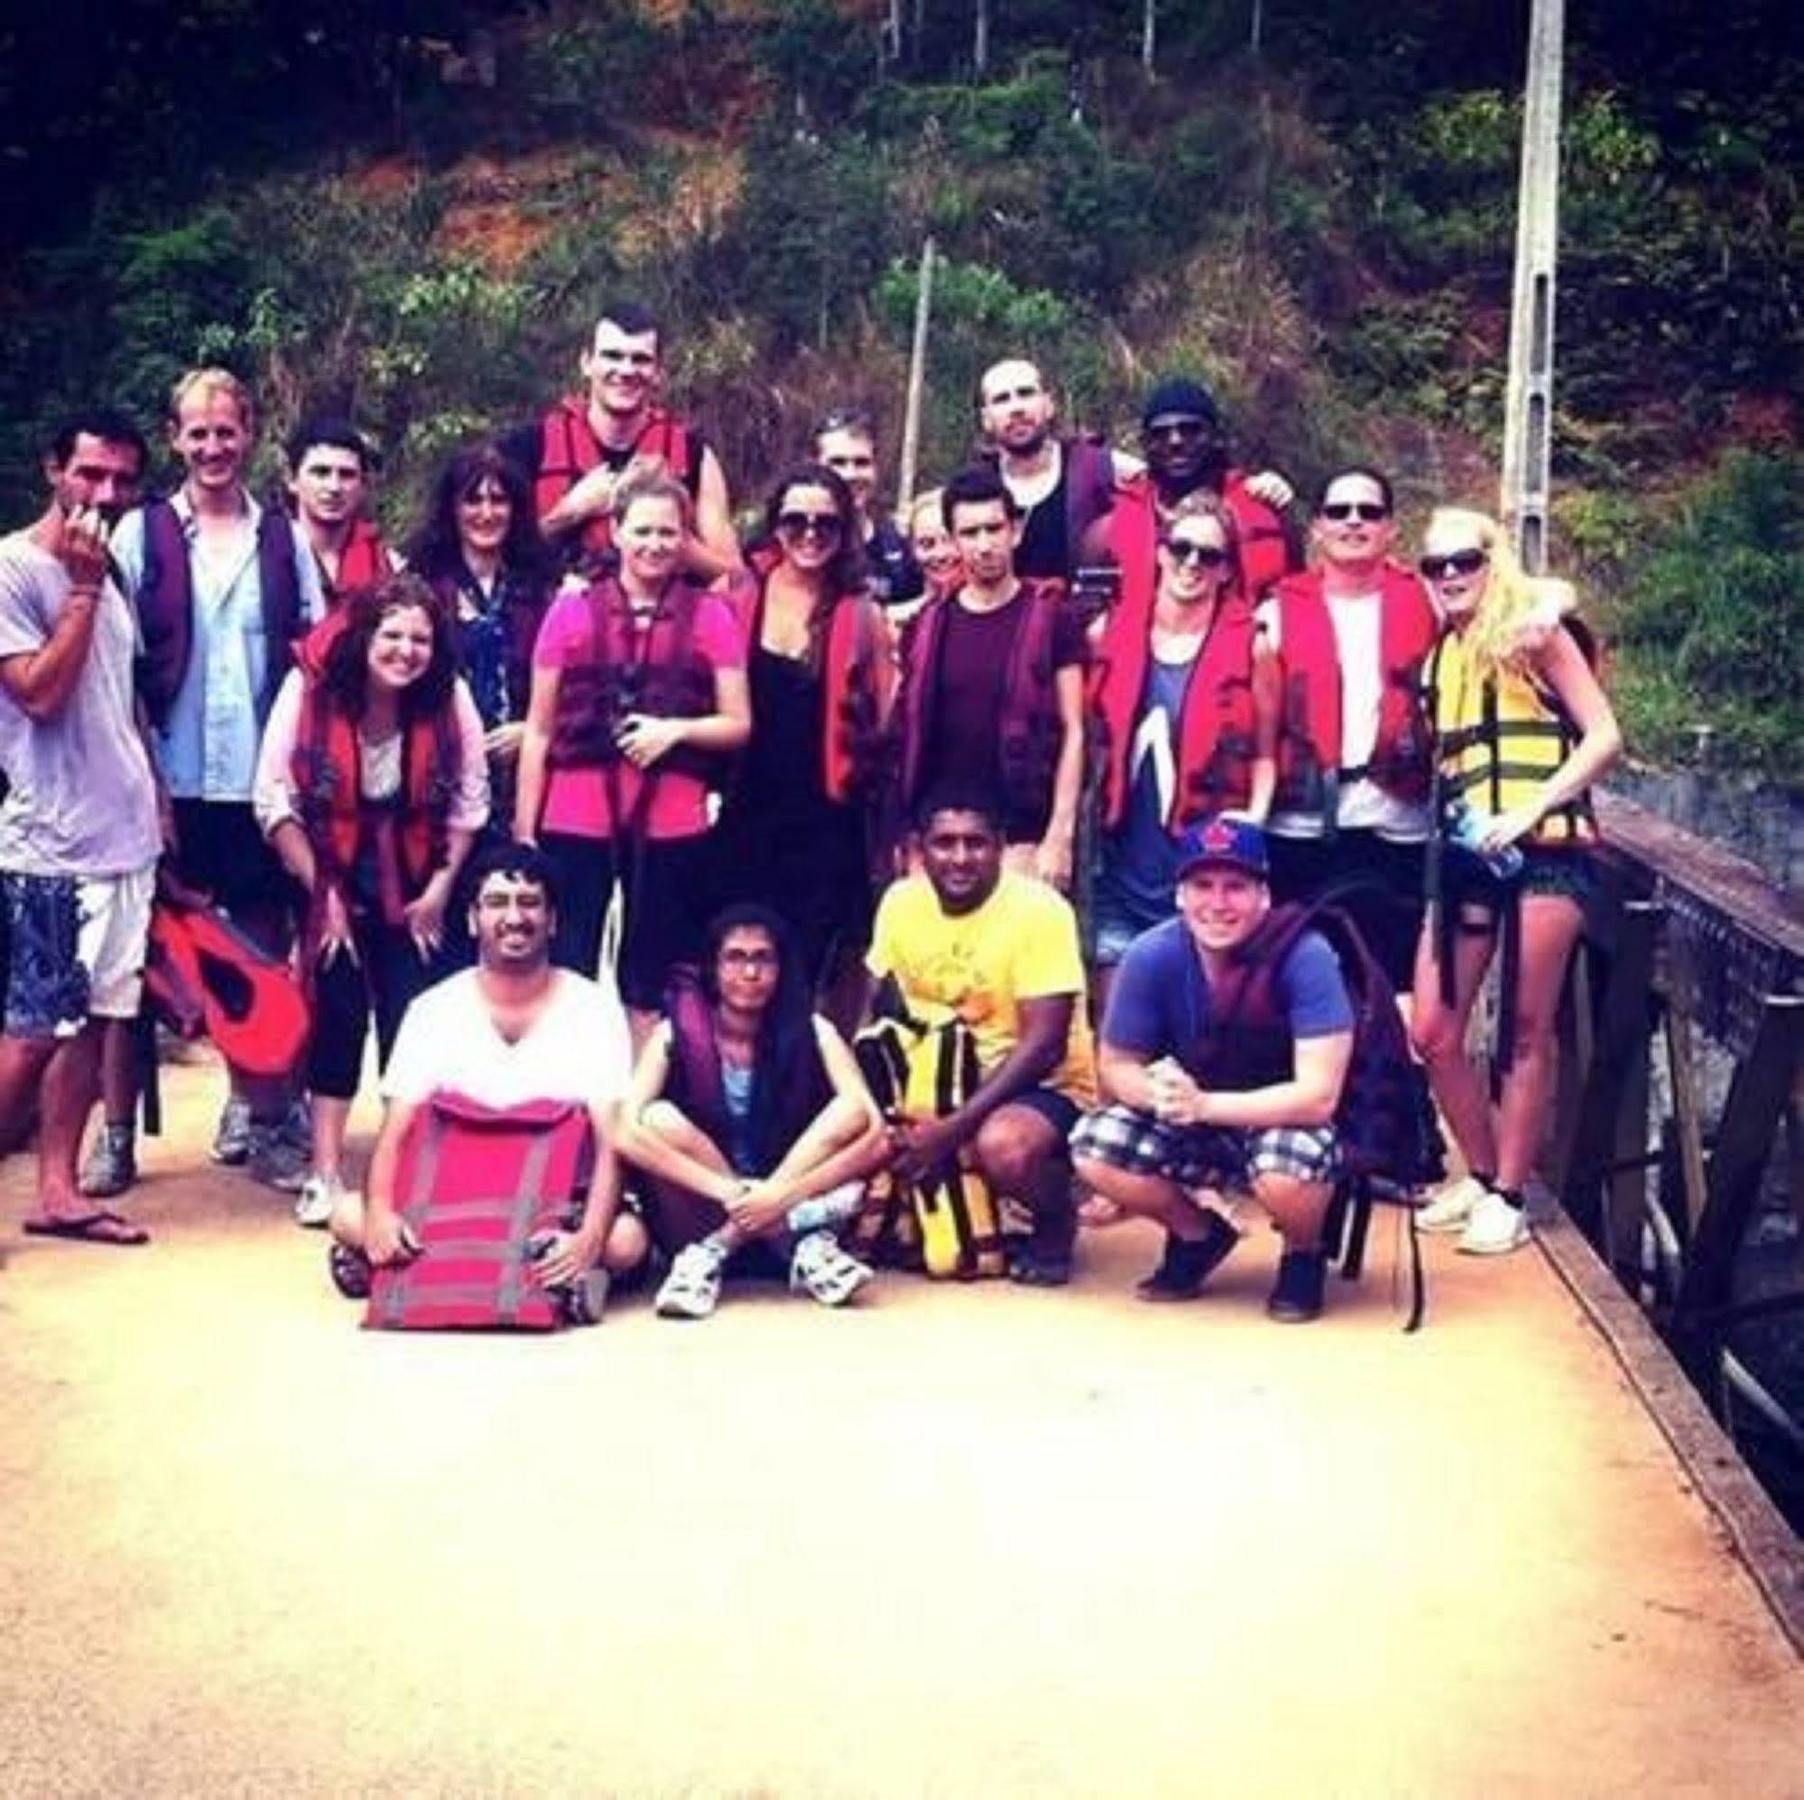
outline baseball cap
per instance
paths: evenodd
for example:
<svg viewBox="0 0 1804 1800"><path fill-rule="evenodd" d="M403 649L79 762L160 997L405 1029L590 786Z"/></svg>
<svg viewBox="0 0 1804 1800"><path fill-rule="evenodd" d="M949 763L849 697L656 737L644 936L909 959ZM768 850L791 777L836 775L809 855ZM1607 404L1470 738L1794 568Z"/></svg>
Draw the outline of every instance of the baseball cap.
<svg viewBox="0 0 1804 1800"><path fill-rule="evenodd" d="M1206 866L1236 867L1262 881L1270 879L1265 831L1251 820L1220 815L1205 819L1188 829L1180 840L1176 879L1182 880Z"/></svg>

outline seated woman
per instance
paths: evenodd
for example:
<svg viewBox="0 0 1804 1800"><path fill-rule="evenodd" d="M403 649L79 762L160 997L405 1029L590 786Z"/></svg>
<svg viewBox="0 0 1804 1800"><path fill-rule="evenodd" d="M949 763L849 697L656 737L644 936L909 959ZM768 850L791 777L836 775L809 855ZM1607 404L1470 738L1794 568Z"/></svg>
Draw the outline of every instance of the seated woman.
<svg viewBox="0 0 1804 1800"><path fill-rule="evenodd" d="M1462 1231L1458 1249L1473 1254L1506 1254L1528 1241L1522 1190L1532 1171L1550 1096L1558 1002L1595 876L1589 848L1598 838L1588 794L1623 748L1617 722L1571 624L1561 623L1574 598L1567 583L1530 577L1521 569L1507 534L1495 520L1475 512L1441 508L1430 517L1420 567L1448 628L1424 668L1437 756L1439 887L1418 947L1411 1032L1469 1172L1429 1203L1417 1220L1424 1231ZM1502 926L1505 947L1499 1062L1503 1075L1500 1103L1493 1109L1486 1081L1466 1051L1468 1021Z"/></svg>
<svg viewBox="0 0 1804 1800"><path fill-rule="evenodd" d="M709 910L711 795L725 780L725 761L751 734L742 629L728 600L693 586L680 568L693 517L688 490L664 474L628 474L618 483L611 510L620 570L584 592L566 591L551 604L537 641L515 803L514 836L543 847L558 870L564 898L552 960L587 976L596 974L604 919L617 881L623 894L618 983L637 1047L653 1027L671 968L696 956Z"/></svg>
<svg viewBox="0 0 1804 1800"><path fill-rule="evenodd" d="M259 752L254 801L258 822L288 872L310 896L302 952L314 970L315 1021L306 1077L312 1104L313 1169L294 1207L298 1223L323 1228L341 1194L344 1135L373 1011L380 1062L385 1063L408 1004L427 982L442 940L446 908L475 834L489 818L488 780L481 721L465 684L457 677L450 622L429 585L405 572L354 595L312 635L276 697Z"/></svg>
<svg viewBox="0 0 1804 1800"><path fill-rule="evenodd" d="M761 907L727 907L710 924L699 980L674 982L664 1018L644 1048L621 1110L620 1152L652 1176L645 1210L653 1241L673 1262L655 1303L662 1316L698 1319L713 1313L729 1263L751 1272L786 1257L790 1285L827 1305L844 1305L873 1273L841 1248L833 1228L856 1213L865 1179L888 1154L883 1122L846 1044L828 1020L811 1013L806 987L779 918Z"/></svg>
<svg viewBox="0 0 1804 1800"><path fill-rule="evenodd" d="M462 449L448 461L435 481L425 521L408 546L408 567L430 583L455 625L460 664L485 729L495 819L504 827L511 822L514 781L530 688L533 645L556 583L555 567L539 532L526 477L491 444Z"/></svg>
<svg viewBox="0 0 1804 1800"><path fill-rule="evenodd" d="M868 941L873 904L871 874L881 776L881 743L895 680L889 631L878 604L866 596L856 514L847 484L824 465L800 464L777 481L765 510L769 542L753 550L747 638L752 730L725 802L716 837L719 899L768 906L788 923L809 991L831 990L835 1001L826 1008L843 1029L851 1029L863 1007L859 953Z"/></svg>

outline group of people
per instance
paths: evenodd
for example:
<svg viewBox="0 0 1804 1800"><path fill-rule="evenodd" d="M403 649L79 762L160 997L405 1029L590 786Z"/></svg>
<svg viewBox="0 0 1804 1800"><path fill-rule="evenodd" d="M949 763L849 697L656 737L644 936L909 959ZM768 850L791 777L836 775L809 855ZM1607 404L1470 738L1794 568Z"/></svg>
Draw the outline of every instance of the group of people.
<svg viewBox="0 0 1804 1800"><path fill-rule="evenodd" d="M978 386L979 454L896 520L877 501L877 434L864 414L830 416L741 537L718 454L661 400L662 333L641 307L607 309L580 360L582 386L529 424L449 459L413 538L391 547L370 521L371 451L348 423L316 419L292 435L284 500L262 505L244 484L257 424L247 389L217 368L185 375L170 399L177 490L139 503L148 447L131 420L104 408L72 417L45 448L46 510L0 546L0 871L7 931L0 1148L37 1125L40 1181L26 1231L99 1244L146 1241L114 1203L134 1182L141 968L156 884L208 895L241 931L299 968L312 994L312 1043L288 1078L234 1073L212 1154L296 1195L301 1223L332 1226L341 1278L415 1253L392 1188L400 1142L422 1100L445 1083L500 1103L559 1096L591 1106L598 1154L586 1201L536 1269L552 1285L661 1258L660 1312L701 1317L733 1269L765 1263L835 1305L870 1279L852 1243L870 1189L970 1169L1017 1214L1008 1272L1032 1284L1068 1280L1078 1221L1142 1214L1167 1233L1147 1298L1189 1297L1240 1238L1231 1193L1257 1197L1285 1240L1273 1316L1316 1316L1358 995L1314 908L1340 906L1398 996L1464 1167L1418 1214L1478 1254L1515 1249L1552 1071L1553 1013L1593 879L1589 791L1621 746L1566 584L1527 577L1494 519L1451 507L1432 514L1414 566L1400 561L1391 482L1368 465L1334 471L1298 530L1288 481L1236 467L1214 397L1191 379L1162 380L1145 399L1136 455L1060 430L1051 388L1031 361L998 361ZM850 1040L879 1016L958 1028L975 1072L925 1112L880 1112ZM1499 1104L1466 1051L1466 1021L1497 945L1506 964ZM372 1023L387 1112L360 1193L347 1176L344 1140ZM610 923L624 1034L593 987Z"/></svg>

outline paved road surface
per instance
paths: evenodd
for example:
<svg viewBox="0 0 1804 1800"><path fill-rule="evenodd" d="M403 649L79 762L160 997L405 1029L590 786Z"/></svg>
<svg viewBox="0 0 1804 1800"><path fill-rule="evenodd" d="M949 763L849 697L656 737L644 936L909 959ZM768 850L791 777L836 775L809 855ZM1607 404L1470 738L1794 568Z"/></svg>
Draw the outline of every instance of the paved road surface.
<svg viewBox="0 0 1804 1800"><path fill-rule="evenodd" d="M834 1316L772 1290L737 1296L706 1326L665 1324L635 1301L594 1331L539 1341L368 1335L323 1280L321 1239L288 1225L278 1202L203 1163L217 1076L201 1066L170 1071L174 1142L156 1151L136 1209L158 1238L148 1251L99 1250L20 1239L27 1164L0 1171L0 1520L0 1791L8 1795L1063 1795L1804 1792L1804 1677L1720 1533L1568 1295L1537 1254L1477 1265L1436 1249L1430 1327L1408 1339L1390 1297L1388 1228L1363 1289L1310 1329L1268 1325L1269 1237L1240 1252L1206 1303L1154 1310L1126 1297L1152 1246L1131 1227L1087 1240L1081 1281L1062 1296L883 1279L868 1305Z"/></svg>

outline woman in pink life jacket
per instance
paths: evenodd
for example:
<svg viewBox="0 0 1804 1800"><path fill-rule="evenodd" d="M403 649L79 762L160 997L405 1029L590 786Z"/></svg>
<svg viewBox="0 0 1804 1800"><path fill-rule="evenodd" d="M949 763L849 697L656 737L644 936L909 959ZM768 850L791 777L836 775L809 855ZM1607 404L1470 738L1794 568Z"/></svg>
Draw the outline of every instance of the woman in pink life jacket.
<svg viewBox="0 0 1804 1800"><path fill-rule="evenodd" d="M849 1049L830 1021L812 1012L808 991L780 918L761 906L727 907L711 921L699 974L673 979L664 1015L641 1054L621 1112L620 1151L651 1176L646 1216L655 1244L673 1261L656 1303L663 1317L702 1318L714 1311L728 1269L787 1275L791 1287L827 1305L842 1305L870 1280L872 1271L841 1248L835 1230L857 1212L866 1179L888 1154L884 1125Z"/></svg>
<svg viewBox="0 0 1804 1800"><path fill-rule="evenodd" d="M481 719L457 669L451 623L429 585L405 572L353 596L308 639L274 703L259 753L254 800L259 824L288 872L310 896L302 950L314 987L314 1028L306 1075L312 1106L313 1169L295 1204L297 1222L323 1228L341 1194L345 1128L361 1070L366 1030L374 1017L380 1062L385 1063L407 1005L431 978L457 876L490 809Z"/></svg>
<svg viewBox="0 0 1804 1800"><path fill-rule="evenodd" d="M553 601L538 635L513 814L515 837L542 846L558 870L564 897L552 960L587 976L596 974L604 919L617 883L622 893L622 933L616 976L637 1044L651 1031L671 968L695 956L709 912L715 798L752 729L742 626L728 599L696 586L681 569L693 512L687 490L664 474L628 474L615 491L613 536L620 566L584 591L566 589Z"/></svg>

